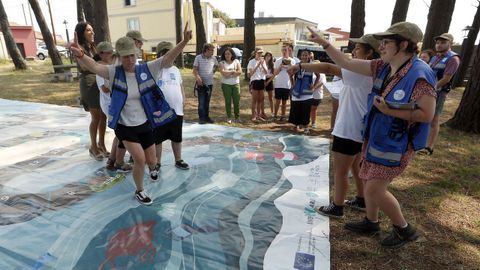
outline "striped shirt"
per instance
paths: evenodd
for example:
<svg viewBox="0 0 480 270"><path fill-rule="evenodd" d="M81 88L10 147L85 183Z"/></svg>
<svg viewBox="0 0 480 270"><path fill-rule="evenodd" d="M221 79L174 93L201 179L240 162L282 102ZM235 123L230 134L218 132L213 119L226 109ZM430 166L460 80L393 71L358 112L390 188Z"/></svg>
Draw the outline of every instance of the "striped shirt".
<svg viewBox="0 0 480 270"><path fill-rule="evenodd" d="M214 69L218 66L218 62L216 58L213 56L209 57L211 58L206 58L201 54L196 56L193 66L197 68L199 76L200 76L202 80L205 85L213 85L213 81Z"/></svg>

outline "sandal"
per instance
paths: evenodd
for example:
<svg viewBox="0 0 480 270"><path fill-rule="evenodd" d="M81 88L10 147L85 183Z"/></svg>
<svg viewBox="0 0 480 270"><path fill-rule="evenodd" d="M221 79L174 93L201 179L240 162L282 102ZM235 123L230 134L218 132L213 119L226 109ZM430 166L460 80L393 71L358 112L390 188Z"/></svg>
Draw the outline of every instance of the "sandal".
<svg viewBox="0 0 480 270"><path fill-rule="evenodd" d="M117 172L122 172L126 173L131 171L132 170L132 166L131 165L127 163L119 164L115 163L115 165L114 166Z"/></svg>
<svg viewBox="0 0 480 270"><path fill-rule="evenodd" d="M100 147L98 148L100 152L103 156L103 157L108 158L110 157L110 152L107 151L106 148L102 147Z"/></svg>
<svg viewBox="0 0 480 270"><path fill-rule="evenodd" d="M97 161L102 161L104 157L102 153L95 154L91 148L89 148L89 155L94 159Z"/></svg>
<svg viewBox="0 0 480 270"><path fill-rule="evenodd" d="M417 151L418 154L423 155L431 156L433 153L433 149L429 148L430 147L426 147Z"/></svg>

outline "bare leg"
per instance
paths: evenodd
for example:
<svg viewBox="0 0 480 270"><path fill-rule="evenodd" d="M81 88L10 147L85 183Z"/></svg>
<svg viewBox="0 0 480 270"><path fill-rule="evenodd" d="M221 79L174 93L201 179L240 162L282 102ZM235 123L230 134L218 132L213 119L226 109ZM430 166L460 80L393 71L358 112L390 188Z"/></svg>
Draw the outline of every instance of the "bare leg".
<svg viewBox="0 0 480 270"><path fill-rule="evenodd" d="M387 187L390 182L382 179L374 179L367 181L365 188L365 195L372 199L379 207L391 220L393 224L402 227L406 225L407 223L401 211L400 205L397 200L387 189ZM378 219L378 212L374 215L370 217L367 209L367 216L370 220L374 220L374 221ZM376 217L376 219L371 219L371 217Z"/></svg>
<svg viewBox="0 0 480 270"><path fill-rule="evenodd" d="M275 99L274 108L274 116L276 117L278 115L278 111L280 107L280 103L282 101L279 99Z"/></svg>
<svg viewBox="0 0 480 270"><path fill-rule="evenodd" d="M133 158L134 162L133 171L133 176L137 191L141 191L145 188L143 186L144 178L144 173L146 160L146 156L144 151L141 145L138 143L126 141L123 141L124 144L126 148L129 152Z"/></svg>
<svg viewBox="0 0 480 270"><path fill-rule="evenodd" d="M281 114L284 118L286 115L286 106L287 100L282 100L281 103L282 101Z"/></svg>
<svg viewBox="0 0 480 270"><path fill-rule="evenodd" d="M433 149L436 139L438 136L440 127L439 126L439 115L435 115L431 123L431 127L427 143L427 147L428 147L431 149Z"/></svg>
<svg viewBox="0 0 480 270"><path fill-rule="evenodd" d="M158 144L156 144L156 151L157 163L161 163L162 149L162 143Z"/></svg>
<svg viewBox="0 0 480 270"><path fill-rule="evenodd" d="M268 95L269 104L271 113L272 115L274 114L273 99L273 90L271 91L267 91Z"/></svg>
<svg viewBox="0 0 480 270"><path fill-rule="evenodd" d="M316 123L317 110L318 106L311 106L310 115L310 117L312 125Z"/></svg>
<svg viewBox="0 0 480 270"><path fill-rule="evenodd" d="M182 143L180 142L171 142L173 152L175 160L176 161L178 161L182 159L181 154Z"/></svg>
<svg viewBox="0 0 480 270"><path fill-rule="evenodd" d="M362 198L364 198L364 181L359 177L361 154L359 153L355 155L353 162L351 166L352 175L356 185L356 196Z"/></svg>
<svg viewBox="0 0 480 270"><path fill-rule="evenodd" d="M331 120L331 124L330 129L333 129L335 124L336 116L339 104L339 103L338 99L336 99L332 98L332 105Z"/></svg>
<svg viewBox="0 0 480 270"><path fill-rule="evenodd" d="M96 140L98 128L101 118L101 114L104 114L98 109L90 109L91 121L89 127L89 132L91 145L90 147L93 153L96 155L100 154L100 150L98 147Z"/></svg>
<svg viewBox="0 0 480 270"><path fill-rule="evenodd" d="M339 206L343 206L345 201L348 190L348 173L354 161L355 156L346 155L338 152L333 151L334 178L335 192L334 203Z"/></svg>
<svg viewBox="0 0 480 270"><path fill-rule="evenodd" d="M106 123L107 119L104 113L100 110L100 116L98 127L98 146L103 152L107 152L105 144L105 143Z"/></svg>

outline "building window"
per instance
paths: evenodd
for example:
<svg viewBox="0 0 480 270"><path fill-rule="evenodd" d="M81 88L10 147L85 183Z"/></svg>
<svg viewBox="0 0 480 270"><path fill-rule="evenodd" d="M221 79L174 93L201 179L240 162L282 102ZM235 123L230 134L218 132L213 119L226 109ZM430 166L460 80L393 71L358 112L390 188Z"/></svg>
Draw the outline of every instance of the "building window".
<svg viewBox="0 0 480 270"><path fill-rule="evenodd" d="M136 30L138 31L140 30L139 25L139 18L131 18L127 19L127 27L128 31L132 30Z"/></svg>
<svg viewBox="0 0 480 270"><path fill-rule="evenodd" d="M135 0L125 0L125 6L135 6L137 1Z"/></svg>

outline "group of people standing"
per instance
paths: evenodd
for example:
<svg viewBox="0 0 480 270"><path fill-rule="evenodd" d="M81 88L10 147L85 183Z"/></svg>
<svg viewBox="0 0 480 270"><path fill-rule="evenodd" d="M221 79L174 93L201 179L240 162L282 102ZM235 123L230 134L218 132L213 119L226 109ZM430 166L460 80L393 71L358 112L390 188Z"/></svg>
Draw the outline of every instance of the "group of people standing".
<svg viewBox="0 0 480 270"><path fill-rule="evenodd" d="M89 23L81 22L75 27L75 38L70 48L79 65L80 95L81 104L91 113L90 135L91 145L88 151L92 157L98 161L108 157L107 168L127 171L132 170L136 188L134 195L141 204L150 205L153 201L144 189L143 181L145 165L148 166L152 180L157 180L160 167L160 161L162 150L162 141L171 140L175 161L175 166L180 169L189 169L189 165L181 159L181 150L183 115L183 108L185 97L180 74L177 68L173 66L173 61L181 52L193 35L185 26L183 40L175 46L168 42L160 42L157 47L157 59L146 63L138 63L138 56L142 45L145 40L139 31L131 31L115 42L116 55L110 42L101 42L95 46L93 28ZM115 131L115 136L110 153L106 149L104 139L106 124ZM133 168L123 160L127 150L133 159Z"/></svg>
<svg viewBox="0 0 480 270"><path fill-rule="evenodd" d="M399 202L388 190L389 184L403 172L414 157L415 152L433 155L433 143L438 133L438 117L441 113L446 96L451 88L450 82L458 67L460 59L450 48L454 38L448 32L436 37L435 55L431 59L422 61L419 57L417 43L423 39L423 34L417 25L405 21L393 25L384 32L366 35L350 41L356 43L352 59L331 46L329 42L312 30L312 40L322 45L335 64L299 64L291 69L295 71L303 69L314 72L323 72L341 77L345 85L340 93L339 104L333 135L333 156L335 195L333 201L328 205L314 208L318 213L329 217L340 218L344 216L343 209L346 206L367 212L365 218L357 222L349 222L344 225L347 230L363 234L374 235L380 233L379 209L393 222L392 232L380 242L383 247L397 248L410 241L416 240L419 236L416 230L403 216ZM355 199L346 200L348 189L348 174L351 170L357 189Z"/></svg>

